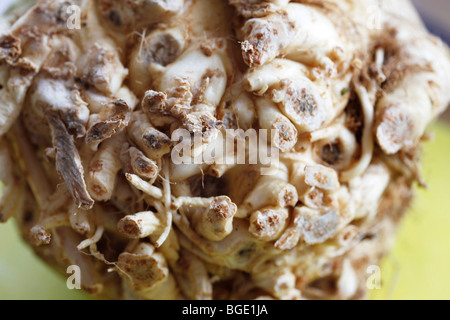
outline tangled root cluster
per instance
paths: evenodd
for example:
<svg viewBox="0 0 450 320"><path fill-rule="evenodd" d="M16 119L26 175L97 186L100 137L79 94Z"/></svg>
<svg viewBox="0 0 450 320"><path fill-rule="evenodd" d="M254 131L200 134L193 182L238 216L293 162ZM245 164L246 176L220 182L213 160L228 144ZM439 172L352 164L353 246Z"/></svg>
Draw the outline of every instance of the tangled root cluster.
<svg viewBox="0 0 450 320"><path fill-rule="evenodd" d="M420 177L420 145L428 124L444 110L450 100L450 60L448 50L440 40L427 33L409 1L353 0L228 0L39 0L35 5L3 18L2 25L8 26L0 37L0 179L5 185L0 204L0 222L15 217L26 240L44 260L64 272L69 265L79 265L83 289L97 296L118 299L364 299L368 265L377 264L390 248L399 222L407 209L415 182L423 183ZM180 129L201 139L201 146L189 145L192 159L212 146L224 146L226 130L268 130L275 142L278 159L268 168L260 161L251 161L253 148L243 148L245 163L229 162L174 163L173 150L180 140L173 136ZM230 142L238 150L237 139Z"/></svg>

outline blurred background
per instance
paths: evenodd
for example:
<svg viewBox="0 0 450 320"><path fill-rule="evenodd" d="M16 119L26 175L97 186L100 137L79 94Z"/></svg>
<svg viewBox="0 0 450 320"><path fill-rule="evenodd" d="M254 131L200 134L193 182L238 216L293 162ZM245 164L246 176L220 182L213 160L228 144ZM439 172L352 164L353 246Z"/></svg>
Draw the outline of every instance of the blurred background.
<svg viewBox="0 0 450 320"><path fill-rule="evenodd" d="M428 189L417 189L417 197L400 229L395 247L380 266L382 274L382 289L370 291L370 299L450 299L450 250L447 246L450 242L450 170L449 166L450 152L450 110L428 129L434 133L434 139L426 144L423 154L423 169L424 177L428 185ZM0 225L0 299L90 299L88 295L78 290L69 291L66 286L66 278L55 273L40 260L35 257L31 249L24 244L12 220L5 225ZM413 0L429 29L450 44L450 0ZM0 0L0 14L13 3L18 1Z"/></svg>

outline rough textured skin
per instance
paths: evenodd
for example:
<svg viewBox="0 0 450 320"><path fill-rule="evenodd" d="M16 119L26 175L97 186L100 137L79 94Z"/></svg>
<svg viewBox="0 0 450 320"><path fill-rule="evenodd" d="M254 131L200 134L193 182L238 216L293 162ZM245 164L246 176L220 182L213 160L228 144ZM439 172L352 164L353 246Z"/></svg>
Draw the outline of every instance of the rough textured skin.
<svg viewBox="0 0 450 320"><path fill-rule="evenodd" d="M12 173L0 173L0 181L7 186L0 202L0 222L15 216L23 235L41 258L65 274L66 266L76 264L82 269L82 288L100 298L129 299L364 299L366 294L367 266L378 264L395 240L396 230L411 201L415 183L423 184L420 175L420 149L427 125L445 110L450 100L450 59L448 49L440 40L427 33L409 1L353 0L296 1L280 0L120 0L39 0L35 6L5 20L7 27L0 37L0 163ZM181 152L193 159L229 142L223 135L228 128L236 130L231 142L233 149L244 150L244 164L221 163L215 155L208 161L192 164L174 163L175 148L193 136L204 145L190 144ZM266 165L251 147L241 144L260 128L269 132L279 161ZM80 29L67 29L65 11L70 4L81 7ZM382 17L375 22L367 7L378 6ZM175 135L181 128L186 135Z"/></svg>

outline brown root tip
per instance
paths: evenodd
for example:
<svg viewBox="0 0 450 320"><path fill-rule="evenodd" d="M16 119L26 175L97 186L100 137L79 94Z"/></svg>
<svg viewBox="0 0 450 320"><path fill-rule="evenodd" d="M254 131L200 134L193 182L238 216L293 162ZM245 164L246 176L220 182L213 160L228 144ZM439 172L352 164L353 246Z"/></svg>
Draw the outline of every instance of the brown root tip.
<svg viewBox="0 0 450 320"><path fill-rule="evenodd" d="M298 194L296 188L293 186L288 185L285 189L280 195L279 202L283 207L295 207L298 201Z"/></svg>
<svg viewBox="0 0 450 320"><path fill-rule="evenodd" d="M51 234L46 231L43 227L39 226L35 226L30 230L29 239L28 239L30 243L34 246L38 247L39 246L46 245L50 244L51 240Z"/></svg>
<svg viewBox="0 0 450 320"><path fill-rule="evenodd" d="M97 283L99 284L96 284L88 286L82 285L83 290L87 292L88 294L95 295L93 296L99 295L103 293L104 288L103 284Z"/></svg>
<svg viewBox="0 0 450 320"><path fill-rule="evenodd" d="M291 123L283 122L279 122L275 124L274 125L274 129L278 131L278 135L276 138L275 144L282 152L286 152L292 149L296 144L298 140L298 133L295 127Z"/></svg>
<svg viewBox="0 0 450 320"><path fill-rule="evenodd" d="M91 199L77 199L76 203L78 207L84 210L89 210L93 208L95 201Z"/></svg>
<svg viewBox="0 0 450 320"><path fill-rule="evenodd" d="M311 219L307 217L302 217L300 223L302 231L303 239L307 244L311 245L323 243L327 240L332 237L335 232L338 225L338 217L335 211L331 211L314 219Z"/></svg>
<svg viewBox="0 0 450 320"><path fill-rule="evenodd" d="M99 198L100 199L107 194L108 191L105 186L102 186L96 183L94 184L92 184L90 188L91 190L94 194L98 201Z"/></svg>
<svg viewBox="0 0 450 320"><path fill-rule="evenodd" d="M14 63L16 59L20 56L22 52L21 47L21 43L20 39L12 35L8 34L7 34L0 37L0 52L2 57L6 62L6 63L10 64Z"/></svg>
<svg viewBox="0 0 450 320"><path fill-rule="evenodd" d="M258 238L269 238L273 236L277 231L278 226L282 223L282 216L274 210L264 210L262 211L258 211L253 214L250 220L249 232Z"/></svg>
<svg viewBox="0 0 450 320"><path fill-rule="evenodd" d="M154 267L158 264L153 257L147 256L142 256L126 252L120 254L118 261L118 265L123 272L125 278L129 278L133 279L134 285L137 287L147 287L165 278L164 272L159 268Z"/></svg>
<svg viewBox="0 0 450 320"><path fill-rule="evenodd" d="M119 232L132 239L139 239L142 232L141 228L137 222L132 220L125 217L118 222L118 228Z"/></svg>
<svg viewBox="0 0 450 320"><path fill-rule="evenodd" d="M208 214L209 219L213 221L219 220L228 219L232 217L236 214L237 210L237 206L227 197L216 197L211 203Z"/></svg>
<svg viewBox="0 0 450 320"><path fill-rule="evenodd" d="M380 122L377 126L376 131L376 137L379 145L386 154L395 154L404 148L408 146L408 144L411 140L413 128L413 124L409 116L400 109L394 107L385 111Z"/></svg>
<svg viewBox="0 0 450 320"><path fill-rule="evenodd" d="M252 68L257 67L263 64L262 61L262 53L258 50L257 50L253 44L246 40L247 41L242 42L241 46L242 54L244 61L248 66Z"/></svg>

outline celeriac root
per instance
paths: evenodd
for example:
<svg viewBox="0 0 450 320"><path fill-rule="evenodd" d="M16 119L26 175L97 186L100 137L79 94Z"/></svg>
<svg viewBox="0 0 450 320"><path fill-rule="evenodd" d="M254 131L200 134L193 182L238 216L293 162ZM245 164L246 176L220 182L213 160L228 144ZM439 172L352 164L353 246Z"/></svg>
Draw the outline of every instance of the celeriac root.
<svg viewBox="0 0 450 320"><path fill-rule="evenodd" d="M103 0L38 0L35 6L22 12L19 18L3 19L0 41L0 183L3 189L0 200L0 223L15 217L25 238L42 257L64 273L70 264L81 267L83 288L94 295L116 299L356 299L365 297L367 266L377 264L389 250L398 225L411 200L414 183L420 180L420 146L427 127L450 103L450 53L441 40L427 33L409 1L354 0L300 1L278 0L117 1ZM76 5L81 9L80 28L68 28L67 6ZM373 21L369 8L380 8L380 21ZM219 156L222 146L226 146L225 162ZM174 162L175 155L191 161Z"/></svg>

